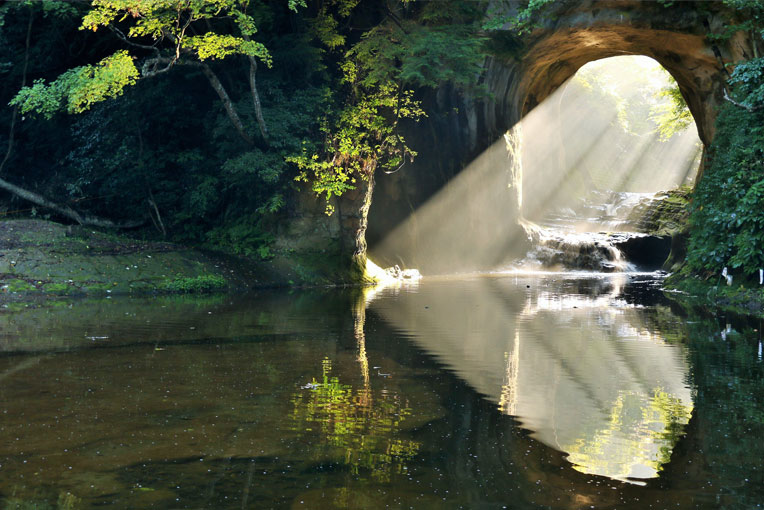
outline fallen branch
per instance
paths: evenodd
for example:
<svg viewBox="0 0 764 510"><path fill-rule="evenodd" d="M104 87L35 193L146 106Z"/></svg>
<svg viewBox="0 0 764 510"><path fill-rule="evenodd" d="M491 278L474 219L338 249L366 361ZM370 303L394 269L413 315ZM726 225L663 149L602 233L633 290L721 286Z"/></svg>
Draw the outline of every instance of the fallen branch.
<svg viewBox="0 0 764 510"><path fill-rule="evenodd" d="M145 220L122 223L116 223L110 220L85 214L81 214L70 207L66 205L61 205L46 198L34 192L22 188L0 178L0 188L34 204L51 210L84 226L92 226L96 227L124 229L135 228L144 224Z"/></svg>

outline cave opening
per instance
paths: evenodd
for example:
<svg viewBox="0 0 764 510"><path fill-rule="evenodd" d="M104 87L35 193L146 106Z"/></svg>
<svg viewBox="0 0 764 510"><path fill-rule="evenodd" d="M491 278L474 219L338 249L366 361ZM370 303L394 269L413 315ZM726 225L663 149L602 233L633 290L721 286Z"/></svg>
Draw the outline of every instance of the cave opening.
<svg viewBox="0 0 764 510"><path fill-rule="evenodd" d="M572 228L577 231L608 230L628 227L619 223L614 208L619 200L636 201L641 197L693 184L700 164L702 147L694 120L673 78L658 62L646 56L619 56L589 62L522 119L522 215L530 221L542 221L562 212L580 219Z"/></svg>
<svg viewBox="0 0 764 510"><path fill-rule="evenodd" d="M611 245L625 240L612 234L628 232L627 238L639 237L656 225L645 225L658 200L688 196L702 160L703 148L694 119L675 80L657 61L642 55L625 55L589 61L539 103L528 107L534 95L526 94L526 114L439 190L412 210L406 219L387 232L374 231L374 214L384 214L383 206L370 209L370 258L381 266L417 267L424 275L482 271L583 269L613 271L638 269ZM658 268L669 252L666 238L661 246L643 242L642 250L657 252L638 260L640 267Z"/></svg>

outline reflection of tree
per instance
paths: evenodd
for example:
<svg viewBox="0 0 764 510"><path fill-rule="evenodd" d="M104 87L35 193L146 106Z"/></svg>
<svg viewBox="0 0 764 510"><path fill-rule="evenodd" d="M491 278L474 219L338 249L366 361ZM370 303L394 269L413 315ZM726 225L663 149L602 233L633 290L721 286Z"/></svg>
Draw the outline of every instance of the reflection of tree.
<svg viewBox="0 0 764 510"><path fill-rule="evenodd" d="M586 473L600 474L622 480L640 474L644 476L650 474L644 471L634 472L635 467L642 466L652 473L656 473L669 461L673 447L683 433L684 426L688 423L693 408L680 400L657 387L650 396L635 392L621 392L613 403L608 424L593 433L591 437L581 437L572 445L563 445L576 469Z"/></svg>
<svg viewBox="0 0 764 510"><path fill-rule="evenodd" d="M519 358L520 342L519 331L515 330L515 334L514 345L511 354L504 352L507 368L504 382L502 386L499 402L499 409L504 414L513 415L517 415L517 391L519 371Z"/></svg>
<svg viewBox="0 0 764 510"><path fill-rule="evenodd" d="M360 475L362 471L369 471L375 480L388 481L393 473L401 473L405 468L405 462L413 458L419 450L420 443L397 437L402 423L411 412L407 401L403 401L399 395L386 389L375 394L371 388L364 330L365 318L365 304L361 298L354 308L354 334L358 347L358 359L363 379L363 387L357 388L341 383L338 377L331 375L332 365L330 358L324 358L322 365L322 378L320 382L315 379L307 388L309 392L302 391L295 394L292 400L294 407L292 418L298 432L315 432L314 425L327 444L342 453L344 460L354 475Z"/></svg>
<svg viewBox="0 0 764 510"><path fill-rule="evenodd" d="M309 432L318 431L326 444L342 453L353 474L358 475L365 471L370 471L372 478L381 481L388 481L392 473L401 473L405 468L405 463L417 454L420 443L397 437L401 424L412 412L396 393L382 392L375 395L367 388L354 388L350 385L342 384L337 377L331 375L331 362L327 357L322 362L323 368L321 382L314 379L309 392L302 391L295 394L292 400L294 407L292 418L299 431Z"/></svg>
<svg viewBox="0 0 764 510"><path fill-rule="evenodd" d="M18 498L13 495L3 500L3 509L11 510L75 510L83 508L81 499L66 491L61 491L55 504L49 502L43 498L36 498L30 499Z"/></svg>
<svg viewBox="0 0 764 510"><path fill-rule="evenodd" d="M658 457L659 466L668 463L674 446L684 434L684 428L689 422L692 412L692 407L688 406L679 399L657 388L650 402L650 408L643 410L645 422L649 422L652 416L657 418L657 422L664 425L662 429L652 432L655 440L660 446Z"/></svg>

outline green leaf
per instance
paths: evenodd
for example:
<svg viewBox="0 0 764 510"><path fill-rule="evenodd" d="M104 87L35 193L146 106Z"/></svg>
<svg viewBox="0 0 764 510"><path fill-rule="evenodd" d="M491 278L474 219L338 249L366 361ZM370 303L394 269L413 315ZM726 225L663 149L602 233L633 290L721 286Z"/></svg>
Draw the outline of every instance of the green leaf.
<svg viewBox="0 0 764 510"><path fill-rule="evenodd" d="M19 107L22 113L39 113L48 118L63 109L69 113L80 113L88 109L95 103L121 95L125 87L133 85L137 82L139 75L132 58L126 51L120 51L93 66L89 65L71 69L49 84L42 79L36 80L32 86L22 88L9 104Z"/></svg>

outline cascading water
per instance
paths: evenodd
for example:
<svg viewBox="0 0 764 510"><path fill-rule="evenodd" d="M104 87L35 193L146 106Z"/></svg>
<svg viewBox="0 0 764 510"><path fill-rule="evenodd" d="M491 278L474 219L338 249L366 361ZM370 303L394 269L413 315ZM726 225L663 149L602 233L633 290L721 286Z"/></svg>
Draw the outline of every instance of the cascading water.
<svg viewBox="0 0 764 510"><path fill-rule="evenodd" d="M638 243L644 244L649 236L641 231L639 215L635 215L635 210L648 208L650 204L662 199L651 193L593 191L573 207L563 207L550 211L538 224L524 219L520 221L532 246L519 265L525 269L564 270L583 270L607 272L633 271L639 269L656 269L656 267L640 267L627 257L622 248ZM666 245L667 239L654 238L660 244Z"/></svg>
<svg viewBox="0 0 764 510"><path fill-rule="evenodd" d="M576 232L598 232L602 231L613 232L621 231L630 232L638 231L638 227L634 222L633 212L636 207L653 198L654 194L650 193L603 191L592 191L576 205L552 211L545 217L544 224L552 228L564 229Z"/></svg>
<svg viewBox="0 0 764 510"><path fill-rule="evenodd" d="M519 265L527 269L570 270L576 269L608 272L633 270L635 268L625 260L620 250L611 243L608 235L603 233L567 233L559 230L547 228L527 222L522 222L533 247Z"/></svg>
<svg viewBox="0 0 764 510"><path fill-rule="evenodd" d="M522 184L524 199L519 220L532 246L519 264L522 269L610 271L658 270L670 255L671 235L681 228L661 230L650 224L653 211L665 211L658 203L668 196L655 191L691 185L697 172L701 149L693 123L674 126L672 134L664 136L665 127L658 122L660 112L675 106L665 103L666 91L675 87L657 63L643 57L621 57L588 64L540 105L523 118L522 163L523 167Z"/></svg>

